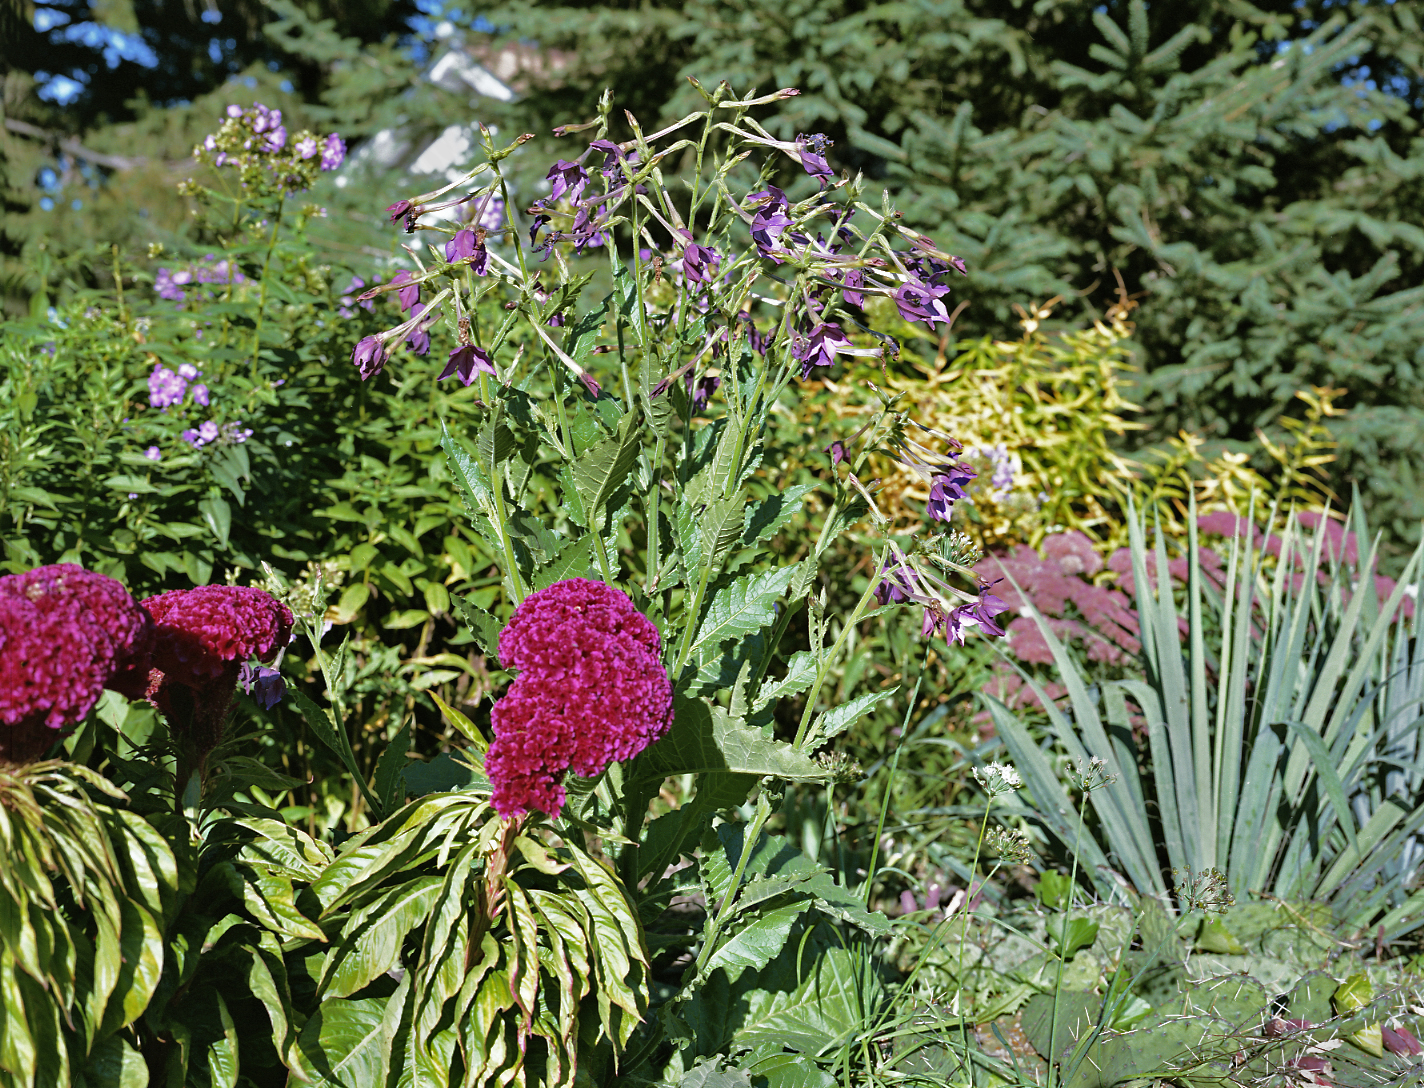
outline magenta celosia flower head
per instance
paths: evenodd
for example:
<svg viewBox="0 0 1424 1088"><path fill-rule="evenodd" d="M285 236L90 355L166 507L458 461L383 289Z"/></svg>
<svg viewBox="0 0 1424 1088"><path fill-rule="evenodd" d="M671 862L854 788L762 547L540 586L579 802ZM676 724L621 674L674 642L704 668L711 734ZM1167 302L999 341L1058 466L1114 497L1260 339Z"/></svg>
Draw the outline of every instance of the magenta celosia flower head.
<svg viewBox="0 0 1424 1088"><path fill-rule="evenodd" d="M492 803L502 816L511 817L536 809L555 816L564 803L563 775L570 769L582 776L598 775L613 761L630 759L662 736L672 721L672 687L660 658L661 640L656 628L621 591L596 581L572 578L531 595L516 610L499 641L501 664L520 674L491 712L495 735L485 766L494 787Z"/></svg>
<svg viewBox="0 0 1424 1088"><path fill-rule="evenodd" d="M289 640L294 619L289 609L264 591L251 587L225 586L203 586L192 589L170 591L141 602L156 623L156 638L152 664L171 681L200 687L253 657L269 662Z"/></svg>
<svg viewBox="0 0 1424 1088"><path fill-rule="evenodd" d="M71 564L56 564L0 578L0 760L23 763L38 757L68 728L82 720L94 706L105 686L113 686L145 659L153 633L150 619L118 581Z"/></svg>

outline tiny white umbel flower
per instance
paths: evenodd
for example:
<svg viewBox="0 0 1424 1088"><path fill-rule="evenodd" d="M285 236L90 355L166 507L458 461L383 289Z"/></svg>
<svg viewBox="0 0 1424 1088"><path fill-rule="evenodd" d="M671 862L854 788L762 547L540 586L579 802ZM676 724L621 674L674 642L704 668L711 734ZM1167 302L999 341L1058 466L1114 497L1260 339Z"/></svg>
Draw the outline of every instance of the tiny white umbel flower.
<svg viewBox="0 0 1424 1088"><path fill-rule="evenodd" d="M1023 784L1020 775L1012 766L991 761L985 768L973 770L974 776L991 798L1003 794L1019 789Z"/></svg>

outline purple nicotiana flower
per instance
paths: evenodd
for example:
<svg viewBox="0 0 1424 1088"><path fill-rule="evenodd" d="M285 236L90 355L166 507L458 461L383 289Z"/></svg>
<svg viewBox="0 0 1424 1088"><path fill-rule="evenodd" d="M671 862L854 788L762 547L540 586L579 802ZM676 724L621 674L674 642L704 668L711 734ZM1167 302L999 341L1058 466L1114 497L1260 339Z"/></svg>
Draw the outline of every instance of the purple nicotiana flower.
<svg viewBox="0 0 1424 1088"><path fill-rule="evenodd" d="M389 219L392 224L397 223L411 211L412 205L410 201L402 199L391 205L386 207L385 211L389 214Z"/></svg>
<svg viewBox="0 0 1424 1088"><path fill-rule="evenodd" d="M165 367L155 366L148 379L149 397L150 405L156 408L165 409L182 401L186 392L187 383L184 378Z"/></svg>
<svg viewBox="0 0 1424 1088"><path fill-rule="evenodd" d="M474 382L477 373L483 373L497 377L491 358L485 350L473 345L461 345L451 351L448 363L437 380L441 380L453 376L457 376L466 387Z"/></svg>
<svg viewBox="0 0 1424 1088"><path fill-rule="evenodd" d="M971 605L962 606L954 611L966 622L971 621L978 625L982 632L991 637L1004 637L1004 630L996 621L995 617L1009 610L1007 603L991 592L992 586L997 583L980 585L978 601Z"/></svg>
<svg viewBox="0 0 1424 1088"><path fill-rule="evenodd" d="M767 204L754 215L751 226L752 237L760 253L778 264L783 263L774 253L776 243L791 224L789 213L789 203L781 189L769 185L766 191L751 195L749 201L768 200Z"/></svg>
<svg viewBox="0 0 1424 1088"><path fill-rule="evenodd" d="M577 199L587 183L588 175L584 167L578 163L559 159L545 176L551 185L550 200L557 201L567 193L571 199Z"/></svg>
<svg viewBox="0 0 1424 1088"><path fill-rule="evenodd" d="M386 348L383 341L375 335L368 335L360 340L353 350L352 361L357 366L362 381L367 380L379 374L387 360Z"/></svg>
<svg viewBox="0 0 1424 1088"><path fill-rule="evenodd" d="M205 384L196 384L191 387L191 394L195 403L203 407L208 407L210 402L209 390Z"/></svg>
<svg viewBox="0 0 1424 1088"><path fill-rule="evenodd" d="M346 155L346 146L340 134L332 133L327 136L322 151L320 166L323 171L331 171L337 169L342 163Z"/></svg>
<svg viewBox="0 0 1424 1088"><path fill-rule="evenodd" d="M566 318L564 313L561 311L553 314L547 319L546 326L555 328L566 326Z"/></svg>
<svg viewBox="0 0 1424 1088"><path fill-rule="evenodd" d="M843 288L842 293L845 301L858 307L864 308L864 296L860 289L864 287L864 276L861 269L855 268L846 271L843 280Z"/></svg>
<svg viewBox="0 0 1424 1088"><path fill-rule="evenodd" d="M239 670L238 679L245 694L249 695L262 707L269 710L282 700L286 692L285 682L279 670L260 664L244 663Z"/></svg>
<svg viewBox="0 0 1424 1088"><path fill-rule="evenodd" d="M144 451L144 458L156 462L162 459L162 454L158 446L152 445Z"/></svg>
<svg viewBox="0 0 1424 1088"><path fill-rule="evenodd" d="M808 174L817 178L822 188L825 188L825 179L834 176L832 170L824 156L826 151L833 143L823 134L800 134L795 138L801 163Z"/></svg>
<svg viewBox="0 0 1424 1088"><path fill-rule="evenodd" d="M695 244L689 244L685 247L683 263L684 273L689 283L709 283L716 279L722 258L713 248Z"/></svg>
<svg viewBox="0 0 1424 1088"><path fill-rule="evenodd" d="M874 591L875 598L882 606L892 603L902 603L912 599L916 592L916 583L913 571L908 565L898 563L895 568L887 572Z"/></svg>
<svg viewBox="0 0 1424 1088"><path fill-rule="evenodd" d="M407 271L399 271L392 279L392 284L402 284L397 292L398 301L402 312L408 311L419 302L420 294L420 284L414 281L413 275Z"/></svg>
<svg viewBox="0 0 1424 1088"><path fill-rule="evenodd" d="M575 243L575 254L581 254L585 248L595 248L603 245L606 240L599 217L606 213L606 205L599 205L596 213L587 207L580 207L575 216L570 235Z"/></svg>
<svg viewBox="0 0 1424 1088"><path fill-rule="evenodd" d="M689 394L691 398L692 411L695 413L703 411L707 406L711 395L721 384L721 377L711 376L705 376L699 379L694 383L693 375L689 372L684 379Z"/></svg>
<svg viewBox="0 0 1424 1088"><path fill-rule="evenodd" d="M924 321L932 330L938 322L947 324L952 320L942 298L949 293L949 288L942 288L912 280L901 285L894 295L894 300L901 316L907 321Z"/></svg>
<svg viewBox="0 0 1424 1088"><path fill-rule="evenodd" d="M406 339L414 354L422 357L428 353L430 346L430 338L427 326L423 323L419 323L408 333ZM426 307L422 303L416 302L412 308L412 316L416 317L423 313Z"/></svg>
<svg viewBox="0 0 1424 1088"><path fill-rule="evenodd" d="M849 461L849 457L842 441L837 440L832 442L829 446L824 448L823 451L829 454L832 460L833 468L843 462Z"/></svg>
<svg viewBox="0 0 1424 1088"><path fill-rule="evenodd" d="M933 520L948 521L954 501L967 498L966 485L977 476L976 471L959 462L953 462L932 478L927 511Z"/></svg>
<svg viewBox="0 0 1424 1088"><path fill-rule="evenodd" d="M796 335L793 341L792 354L801 364L800 380L807 381L815 367L831 366L840 350L852 346L838 323L824 323L816 326L808 336Z"/></svg>
<svg viewBox="0 0 1424 1088"><path fill-rule="evenodd" d="M489 268L489 255L482 235L471 229L459 230L445 245L446 260L452 263L468 263L472 271L477 275L487 275Z"/></svg>

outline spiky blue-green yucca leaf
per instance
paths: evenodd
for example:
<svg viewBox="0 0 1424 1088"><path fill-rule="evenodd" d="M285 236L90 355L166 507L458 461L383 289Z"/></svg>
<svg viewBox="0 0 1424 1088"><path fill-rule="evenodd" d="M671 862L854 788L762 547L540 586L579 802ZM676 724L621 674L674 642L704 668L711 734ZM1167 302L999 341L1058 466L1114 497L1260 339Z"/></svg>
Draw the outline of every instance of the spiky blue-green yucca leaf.
<svg viewBox="0 0 1424 1088"><path fill-rule="evenodd" d="M1416 763L1424 714L1424 646L1417 617L1404 616L1405 595L1419 592L1421 554L1416 552L1387 600L1379 600L1374 581L1376 546L1354 565L1329 549L1323 523L1311 534L1288 520L1273 571L1245 533L1232 540L1221 592L1202 577L1195 528L1188 541L1184 636L1169 577L1154 585L1148 574L1167 570L1166 546L1160 536L1149 551L1145 519L1133 512L1130 537L1141 638L1140 677L1092 685L1038 612L1033 611L1067 692L1069 714L1052 704L1033 677L1023 676L1047 708L1053 747L1072 760L1101 757L1116 781L1090 795L1096 827L1075 849L1104 892L1116 886L1115 872L1144 894L1165 895L1177 882L1171 874L1224 869L1232 894L1327 901L1346 925L1384 925L1387 935L1399 935L1424 921L1424 894L1405 891L1421 859L1424 779ZM1030 803L1044 826L1071 849L1075 846L1074 802L1053 772L1052 752L1040 748L1008 707L991 698L989 710L1028 786ZM1139 753L1131 728L1127 700L1146 718L1147 752ZM1363 545L1367 529L1357 504L1351 527Z"/></svg>

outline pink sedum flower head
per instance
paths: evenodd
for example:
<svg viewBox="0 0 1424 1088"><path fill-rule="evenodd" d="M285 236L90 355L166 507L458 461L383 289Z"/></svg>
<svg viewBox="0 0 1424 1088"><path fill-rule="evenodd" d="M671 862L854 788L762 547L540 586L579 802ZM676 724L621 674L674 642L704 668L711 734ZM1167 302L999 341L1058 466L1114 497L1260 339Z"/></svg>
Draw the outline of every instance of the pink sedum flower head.
<svg viewBox="0 0 1424 1088"><path fill-rule="evenodd" d="M486 757L486 769L494 786L492 805L507 819L537 809L553 817L564 802L563 775L569 770L586 777L599 774L613 761L630 759L665 734L672 718L672 687L660 658L661 640L656 629L623 592L596 581L572 578L531 595L516 610L500 639L500 663L521 673L492 711L495 738Z"/></svg>
<svg viewBox="0 0 1424 1088"><path fill-rule="evenodd" d="M115 686L132 671L141 670L153 633L150 619L118 581L71 564L55 564L21 574L0 577L0 761L23 763L38 758L55 740L89 713L105 686Z"/></svg>

